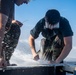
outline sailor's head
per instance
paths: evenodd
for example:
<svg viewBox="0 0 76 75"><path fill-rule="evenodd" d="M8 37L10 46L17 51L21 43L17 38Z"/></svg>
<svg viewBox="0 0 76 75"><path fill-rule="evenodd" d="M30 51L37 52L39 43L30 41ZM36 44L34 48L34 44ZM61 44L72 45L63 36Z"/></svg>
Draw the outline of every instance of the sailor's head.
<svg viewBox="0 0 76 75"><path fill-rule="evenodd" d="M45 15L45 23L48 25L46 26L53 27L59 27L60 15L59 11L55 9L50 9L52 10L48 10Z"/></svg>
<svg viewBox="0 0 76 75"><path fill-rule="evenodd" d="M24 3L28 4L30 1L31 0L15 0L16 5L20 6L21 5Z"/></svg>

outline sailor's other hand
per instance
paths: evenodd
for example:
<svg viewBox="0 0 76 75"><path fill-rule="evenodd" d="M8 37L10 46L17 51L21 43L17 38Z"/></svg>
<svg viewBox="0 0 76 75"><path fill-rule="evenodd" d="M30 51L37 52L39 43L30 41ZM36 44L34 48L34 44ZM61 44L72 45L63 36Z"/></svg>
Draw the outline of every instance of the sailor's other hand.
<svg viewBox="0 0 76 75"><path fill-rule="evenodd" d="M33 58L33 59L37 61L38 59L39 61L39 55L36 54Z"/></svg>
<svg viewBox="0 0 76 75"><path fill-rule="evenodd" d="M59 64L59 62L53 61L49 61L49 64Z"/></svg>
<svg viewBox="0 0 76 75"><path fill-rule="evenodd" d="M2 68L7 66L6 62L3 57L0 57L0 68Z"/></svg>
<svg viewBox="0 0 76 75"><path fill-rule="evenodd" d="M12 23L14 23L20 26L21 28L23 25L24 24L19 21L17 20L12 20Z"/></svg>

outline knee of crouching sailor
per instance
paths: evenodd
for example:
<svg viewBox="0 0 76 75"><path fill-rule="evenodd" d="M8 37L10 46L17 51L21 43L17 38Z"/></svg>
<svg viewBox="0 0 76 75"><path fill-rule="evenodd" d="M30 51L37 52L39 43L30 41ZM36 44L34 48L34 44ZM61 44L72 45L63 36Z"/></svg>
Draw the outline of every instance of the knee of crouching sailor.
<svg viewBox="0 0 76 75"><path fill-rule="evenodd" d="M20 29L19 25L13 24L11 26L11 30L15 33L19 33L20 34L21 33L21 29Z"/></svg>

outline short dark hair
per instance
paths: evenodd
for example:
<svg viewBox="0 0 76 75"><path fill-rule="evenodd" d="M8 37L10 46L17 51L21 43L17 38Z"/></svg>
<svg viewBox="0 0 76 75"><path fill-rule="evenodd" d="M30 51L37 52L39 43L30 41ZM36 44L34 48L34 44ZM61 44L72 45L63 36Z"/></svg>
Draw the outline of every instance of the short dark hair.
<svg viewBox="0 0 76 75"><path fill-rule="evenodd" d="M54 9L50 9L52 10L48 10L45 15L45 17L49 24L57 24L55 23L59 22L60 18L60 14L58 10Z"/></svg>

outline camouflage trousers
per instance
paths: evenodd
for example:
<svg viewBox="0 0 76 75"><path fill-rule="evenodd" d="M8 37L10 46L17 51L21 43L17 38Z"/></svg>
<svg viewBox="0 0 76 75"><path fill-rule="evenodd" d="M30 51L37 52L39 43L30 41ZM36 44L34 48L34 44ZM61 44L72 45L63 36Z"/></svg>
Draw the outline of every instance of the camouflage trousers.
<svg viewBox="0 0 76 75"><path fill-rule="evenodd" d="M20 34L20 27L18 25L14 24L12 24L10 29L6 34L5 32L5 36L2 43L2 48L5 53L5 57L6 61L9 61L12 55L12 54L14 51L18 43L19 38Z"/></svg>
<svg viewBox="0 0 76 75"><path fill-rule="evenodd" d="M43 38L42 40L41 38L41 43L40 52L38 52L38 54L41 53L42 57L40 58L45 59L55 61L60 54L64 46L64 44L61 39L57 38L59 37L57 35L54 40L52 42L49 40Z"/></svg>

